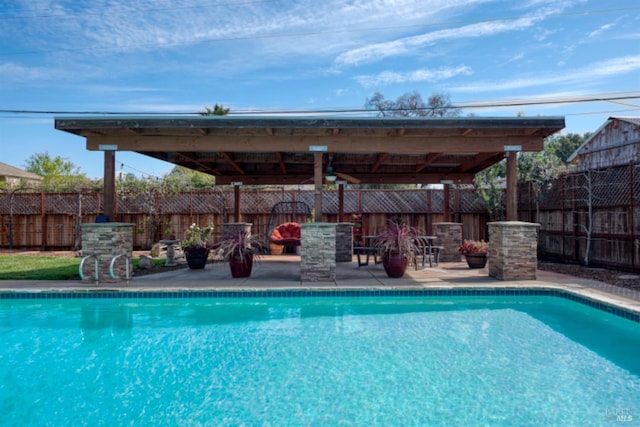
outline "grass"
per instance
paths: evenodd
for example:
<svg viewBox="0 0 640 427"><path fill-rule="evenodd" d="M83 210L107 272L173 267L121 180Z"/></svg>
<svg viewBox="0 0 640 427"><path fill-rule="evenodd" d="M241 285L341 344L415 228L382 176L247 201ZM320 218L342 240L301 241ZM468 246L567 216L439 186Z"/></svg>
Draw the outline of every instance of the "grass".
<svg viewBox="0 0 640 427"><path fill-rule="evenodd" d="M4 255L0 257L0 280L79 280L79 275L78 271L81 258L73 257L41 256ZM138 269L139 258L133 258L133 265L134 270ZM164 259L155 259L154 264L164 264Z"/></svg>

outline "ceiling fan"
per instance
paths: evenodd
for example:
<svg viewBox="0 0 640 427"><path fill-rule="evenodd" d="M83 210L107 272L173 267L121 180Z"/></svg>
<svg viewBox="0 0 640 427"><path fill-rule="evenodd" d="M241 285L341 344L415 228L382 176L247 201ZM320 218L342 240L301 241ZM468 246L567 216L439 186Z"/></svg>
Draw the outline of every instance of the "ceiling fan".
<svg viewBox="0 0 640 427"><path fill-rule="evenodd" d="M339 178L346 181L351 184L358 184L362 181L357 178L347 174L335 171L333 164L333 156L330 154L328 157L328 162L325 173L325 180L332 184Z"/></svg>

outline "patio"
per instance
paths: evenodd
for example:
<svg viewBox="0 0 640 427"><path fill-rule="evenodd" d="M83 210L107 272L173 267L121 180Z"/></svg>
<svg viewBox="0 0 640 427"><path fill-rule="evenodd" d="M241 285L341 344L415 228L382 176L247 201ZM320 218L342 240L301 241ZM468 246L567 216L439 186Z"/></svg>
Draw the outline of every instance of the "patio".
<svg viewBox="0 0 640 427"><path fill-rule="evenodd" d="M78 281L0 281L0 292L100 291L164 291L168 292L197 290L234 291L253 291L288 290L292 291L317 290L329 292L340 290L414 290L431 289L435 290L480 289L485 290L514 289L546 289L567 291L604 304L618 306L634 312L640 316L640 292L587 279L538 270L536 280L520 281L499 280L488 277L486 269L469 269L465 262L442 262L437 266L418 270L409 266L405 275L398 279L388 278L381 264L358 267L355 256L351 263L337 263L336 280L331 282L302 282L300 278L300 255L268 255L255 265L251 277L244 279L231 279L228 265L220 263L208 264L204 270L179 269L161 273L134 277L128 285L124 283L87 284Z"/></svg>

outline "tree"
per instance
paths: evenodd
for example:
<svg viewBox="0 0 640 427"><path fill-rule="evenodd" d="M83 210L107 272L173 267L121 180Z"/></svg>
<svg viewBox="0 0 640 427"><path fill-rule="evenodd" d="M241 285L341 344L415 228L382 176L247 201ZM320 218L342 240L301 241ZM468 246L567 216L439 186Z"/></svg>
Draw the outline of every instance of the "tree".
<svg viewBox="0 0 640 427"><path fill-rule="evenodd" d="M219 116L224 116L228 114L230 110L229 108L225 108L221 105L215 104L213 108L213 109L206 107L204 112L200 112L199 114L203 116L210 116L214 115Z"/></svg>
<svg viewBox="0 0 640 427"><path fill-rule="evenodd" d="M180 166L175 166L168 174L164 176L162 185L166 190L175 191L180 191L204 189L210 188L215 185L215 177L204 173Z"/></svg>
<svg viewBox="0 0 640 427"><path fill-rule="evenodd" d="M70 176L79 173L79 168L74 165L71 161L65 160L59 156L53 157L47 152L43 153L37 153L33 155L26 161L25 168L28 171L39 175L45 178L57 176Z"/></svg>
<svg viewBox="0 0 640 427"><path fill-rule="evenodd" d="M547 138L545 142L545 151L555 156L564 164L566 164L568 159L575 150L583 144L593 133L587 132L582 135L571 133L565 134L567 135L557 134L553 135Z"/></svg>
<svg viewBox="0 0 640 427"><path fill-rule="evenodd" d="M80 188L93 187L94 183L83 174L80 173L80 168L74 165L71 161L65 160L59 156L52 157L48 152L43 153L37 153L31 156L25 163L25 169L30 172L37 174L43 177L41 187L46 190L59 191L72 189L76 190Z"/></svg>
<svg viewBox="0 0 640 427"><path fill-rule="evenodd" d="M566 159L591 135L587 132L581 136L577 134L569 134L563 135L552 135L546 139L544 145L545 149L541 152L523 152L518 154L518 183L530 183L535 198L536 210L537 212L543 195L557 177L566 170ZM499 220L504 212L504 200L502 184L506 179L506 163L502 161L482 171L476 175L474 182L477 192L485 203L493 220Z"/></svg>
<svg viewBox="0 0 640 427"><path fill-rule="evenodd" d="M485 204L491 221L500 221L505 219L506 209L505 211L506 201L506 197L503 185L506 181L506 163L504 160L487 168L476 174L474 181L474 185L477 193Z"/></svg>
<svg viewBox="0 0 640 427"><path fill-rule="evenodd" d="M386 100L384 96L380 92L376 92L369 98L365 101L365 108L377 110L381 116L402 117L455 117L460 115L461 110L451 105L449 94L439 93L433 93L425 104L421 96L417 91L404 93L394 101Z"/></svg>

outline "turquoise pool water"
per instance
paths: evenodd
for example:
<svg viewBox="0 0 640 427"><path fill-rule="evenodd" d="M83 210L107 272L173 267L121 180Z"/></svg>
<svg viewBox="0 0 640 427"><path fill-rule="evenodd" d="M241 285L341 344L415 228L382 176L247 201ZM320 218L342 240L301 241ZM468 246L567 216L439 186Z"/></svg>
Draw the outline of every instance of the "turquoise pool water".
<svg viewBox="0 0 640 427"><path fill-rule="evenodd" d="M259 425L352 426L389 425L605 425L627 416L623 425L637 425L640 420L640 324L563 298L547 296L489 297L343 297L240 299L233 298L14 300L0 300L0 425L107 425Z"/></svg>

